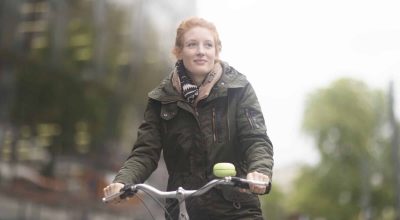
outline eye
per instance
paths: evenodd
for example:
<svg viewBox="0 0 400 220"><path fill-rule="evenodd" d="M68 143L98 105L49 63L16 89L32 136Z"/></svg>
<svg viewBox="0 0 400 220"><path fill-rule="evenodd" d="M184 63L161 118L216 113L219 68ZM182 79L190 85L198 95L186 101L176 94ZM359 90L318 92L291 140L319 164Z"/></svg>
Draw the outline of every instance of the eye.
<svg viewBox="0 0 400 220"><path fill-rule="evenodd" d="M207 42L204 44L206 48L213 48L214 46L214 44L210 42Z"/></svg>
<svg viewBox="0 0 400 220"><path fill-rule="evenodd" d="M187 42L187 47L192 48L198 45L196 44L198 43L193 42L189 42L188 44Z"/></svg>

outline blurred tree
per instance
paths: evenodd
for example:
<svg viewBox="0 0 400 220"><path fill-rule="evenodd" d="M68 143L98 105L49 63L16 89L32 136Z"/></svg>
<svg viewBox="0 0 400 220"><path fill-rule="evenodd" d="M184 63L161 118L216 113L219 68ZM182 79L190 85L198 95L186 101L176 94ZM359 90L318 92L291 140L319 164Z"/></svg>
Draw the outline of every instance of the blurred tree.
<svg viewBox="0 0 400 220"><path fill-rule="evenodd" d="M167 57L160 57L159 36L150 23L144 24L142 30L135 30L142 35L146 42L129 40L133 37L127 30L130 26L130 17L119 8L106 1L58 1L34 0L19 7L27 16L30 12L36 20L30 22L22 21L26 30L20 38L25 48L24 54L7 49L0 51L8 67L15 70L15 93L9 117L14 128L13 157L18 160L23 160L18 155L18 141L22 138L21 129L27 129L43 140L34 142L51 152L51 160L46 173L51 175L57 155L67 155L89 159L96 168L106 168L114 160L109 160L109 152L115 149L123 134L121 130L130 119L132 112L142 112L146 101L147 92L159 82L166 73ZM43 27L40 34L30 34L31 28L25 24L32 25L38 21ZM141 54L139 58L132 60L132 54ZM140 48L132 44L141 44Z"/></svg>
<svg viewBox="0 0 400 220"><path fill-rule="evenodd" d="M383 92L371 90L362 82L350 79L341 79L333 83L327 88L318 90L310 95L305 108L303 125L305 131L313 137L321 157L320 163L315 167L304 167L299 177L295 183L296 188L290 199L293 210L312 218L331 219L390 219L390 214L393 210L393 191L391 186L392 180L392 169L390 163L390 149L388 145L387 131L384 130L387 126L386 101Z"/></svg>
<svg viewBox="0 0 400 220"><path fill-rule="evenodd" d="M166 42L172 42L172 27L184 15L194 14L193 1L186 1L179 3L187 6L167 10L158 3L144 0L134 1L88 0L4 0L0 2L0 162L11 168L8 176L0 174L0 191L5 189L12 194L21 189L29 191L29 196L22 195L23 206L32 200L35 205L41 204L36 198L48 197L38 194L44 192L55 196L54 189L64 191L60 197L52 197L51 206L72 206L74 210L73 214L83 212L82 219L87 218L89 210L94 213L98 206L93 199L97 200L108 180L108 173L121 166L135 139L135 131L143 117L142 113L147 102L147 93L159 83L170 71L172 67ZM14 167L29 168L29 176L20 176L12 174ZM123 206L119 212L111 214L117 218L123 209L126 213L133 214ZM37 171L46 175L55 178L42 178ZM16 183L27 183L31 187L22 187ZM70 212L71 208L67 207L62 213ZM76 196L74 202L66 202ZM37 183L38 179L46 182ZM36 191L39 196L32 196ZM44 188L52 190L37 190ZM26 213L20 215L28 217Z"/></svg>
<svg viewBox="0 0 400 220"><path fill-rule="evenodd" d="M270 193L270 194L263 196L259 197L262 203L262 208L264 216L265 219L274 220L281 220L285 218L286 212L286 208L285 203L286 199L284 194L280 189L279 185L274 185L273 189Z"/></svg>

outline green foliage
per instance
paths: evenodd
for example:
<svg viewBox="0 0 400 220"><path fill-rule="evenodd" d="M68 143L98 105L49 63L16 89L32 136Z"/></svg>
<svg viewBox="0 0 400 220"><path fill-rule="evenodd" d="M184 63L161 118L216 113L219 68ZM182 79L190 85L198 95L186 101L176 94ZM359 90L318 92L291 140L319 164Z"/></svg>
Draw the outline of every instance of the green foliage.
<svg viewBox="0 0 400 220"><path fill-rule="evenodd" d="M270 194L264 196L260 196L261 203L264 216L265 219L274 220L279 220L284 219L286 213L285 212L286 207L284 206L285 202L285 196L284 194L279 187L279 186L275 185L271 191Z"/></svg>
<svg viewBox="0 0 400 220"><path fill-rule="evenodd" d="M296 187L290 199L290 206L293 212L298 212L313 219L317 218L328 219L358 219L367 205L370 209L374 219L380 219L393 205L392 191L391 162L387 137L384 131L386 116L385 100L382 92L371 90L362 82L350 79L341 79L333 83L327 88L319 90L311 94L307 102L303 122L304 130L313 137L321 156L321 162L316 167L305 167L294 184Z"/></svg>
<svg viewBox="0 0 400 220"><path fill-rule="evenodd" d="M101 19L93 15L96 1L75 1L70 1L64 6L68 16L54 14L55 18L63 17L49 21L49 26L44 32L20 38L27 42L32 41L34 36L44 36L43 48L26 47L24 54L19 54L18 50L0 51L0 59L5 60L5 64L15 78L13 87L14 95L8 117L13 127L13 138L11 147L17 155L19 150L17 144L21 140L28 142L32 142L34 147L44 147L51 154L51 161L58 155L80 156L97 160L103 166L107 166L104 160L109 150L110 144L117 145L122 138L122 128L126 129L127 119L132 121L130 114L143 111L146 102L147 94L168 72L167 65L167 57L161 57L158 34L145 16L141 18L143 25L140 30L134 30L135 35L131 35L130 28L134 28L130 22L131 15L107 2L103 2ZM50 9L53 13L57 13L57 4L53 4ZM29 130L30 136L22 135L24 129ZM142 36L137 38L139 31ZM131 127L138 127L134 123ZM0 151L0 158L7 158L2 156Z"/></svg>
<svg viewBox="0 0 400 220"><path fill-rule="evenodd" d="M94 139L102 138L103 132L105 125L106 112L108 105L108 101L112 95L111 91L98 84L82 81L77 75L73 75L67 72L58 72L61 70L52 70L36 64L30 64L21 69L17 74L16 95L11 117L15 126L19 127L26 126L35 127L42 123L54 123L59 125L61 130L62 134L58 141L62 147L58 153L68 153L75 152L74 149L67 146L74 146L74 136L76 132L76 125L80 122L85 122L89 124L89 133Z"/></svg>
<svg viewBox="0 0 400 220"><path fill-rule="evenodd" d="M382 103L382 96L378 93L370 91L365 84L357 81L345 79L334 82L330 88L319 90L310 96L304 115L304 125L305 131L311 134L318 142L317 147L319 148L323 160L332 158L337 159L355 159L352 157L364 156L367 152L368 143L376 136L375 132L379 124L385 109L377 109L376 103Z"/></svg>

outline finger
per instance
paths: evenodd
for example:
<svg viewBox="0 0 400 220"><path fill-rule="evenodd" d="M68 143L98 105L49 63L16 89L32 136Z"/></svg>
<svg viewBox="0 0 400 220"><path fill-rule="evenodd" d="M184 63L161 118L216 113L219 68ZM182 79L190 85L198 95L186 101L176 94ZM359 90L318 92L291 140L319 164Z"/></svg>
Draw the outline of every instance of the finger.
<svg viewBox="0 0 400 220"><path fill-rule="evenodd" d="M254 189L253 193L260 194L264 194L266 189L266 187L264 186L255 186Z"/></svg>
<svg viewBox="0 0 400 220"><path fill-rule="evenodd" d="M248 193L250 191L248 189L240 188L239 191L243 193Z"/></svg>
<svg viewBox="0 0 400 220"><path fill-rule="evenodd" d="M262 187L261 185L261 187L257 185L254 185L252 188L251 192L257 194L263 194L265 190L265 187Z"/></svg>
<svg viewBox="0 0 400 220"><path fill-rule="evenodd" d="M249 179L262 182L269 182L269 177L266 175L259 173L255 171L255 172L250 173L247 175L247 179ZM251 192L258 194L264 194L266 189L266 186L259 185L255 184L250 184L250 188Z"/></svg>
<svg viewBox="0 0 400 220"><path fill-rule="evenodd" d="M104 192L105 196L108 196L109 194L110 187L108 186L104 188Z"/></svg>
<svg viewBox="0 0 400 220"><path fill-rule="evenodd" d="M110 185L110 191L111 193L115 193L119 191L119 186L116 184L114 183Z"/></svg>
<svg viewBox="0 0 400 220"><path fill-rule="evenodd" d="M103 189L104 191L105 196L109 196L113 194L114 194L115 188L114 184L112 184L108 186Z"/></svg>

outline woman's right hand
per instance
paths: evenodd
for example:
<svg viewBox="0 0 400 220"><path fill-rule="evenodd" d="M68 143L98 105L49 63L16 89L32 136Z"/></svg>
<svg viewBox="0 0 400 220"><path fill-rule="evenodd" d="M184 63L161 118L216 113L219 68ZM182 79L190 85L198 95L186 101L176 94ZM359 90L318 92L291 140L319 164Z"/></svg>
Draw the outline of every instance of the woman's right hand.
<svg viewBox="0 0 400 220"><path fill-rule="evenodd" d="M104 197L107 197L119 192L120 192L120 191L124 186L124 184L120 183L112 183L103 189L104 193ZM117 203L121 201L121 199L117 199L113 201L113 203Z"/></svg>

